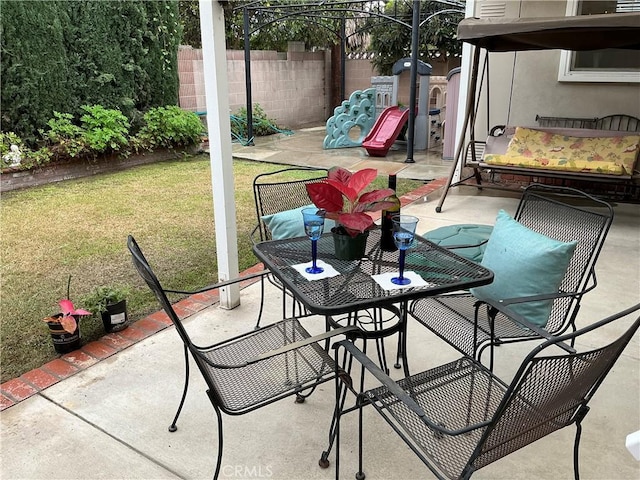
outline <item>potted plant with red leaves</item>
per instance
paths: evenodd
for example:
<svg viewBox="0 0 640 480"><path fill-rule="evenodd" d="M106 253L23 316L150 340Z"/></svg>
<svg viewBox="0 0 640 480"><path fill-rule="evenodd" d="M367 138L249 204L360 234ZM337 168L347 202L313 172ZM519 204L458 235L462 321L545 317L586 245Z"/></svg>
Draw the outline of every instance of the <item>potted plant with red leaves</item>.
<svg viewBox="0 0 640 480"><path fill-rule="evenodd" d="M334 167L329 170L327 178L315 183L311 183L306 186L310 198L316 207L326 211L326 217L335 220L337 225L332 231L336 248L336 256L341 259L352 260L363 258L368 231L375 226L373 218L367 212L379 211L392 207L393 203L385 200L395 192L389 188L365 191L377 176L377 170L369 168L360 170L353 173L341 167ZM341 248L347 243L347 252Z"/></svg>
<svg viewBox="0 0 640 480"><path fill-rule="evenodd" d="M80 347L80 339L79 320L81 316L91 315L91 312L83 309L76 309L72 301L68 299L69 296L70 276L67 287L67 299L60 300L59 303L61 313L48 317L43 319L48 325L56 353L67 353Z"/></svg>

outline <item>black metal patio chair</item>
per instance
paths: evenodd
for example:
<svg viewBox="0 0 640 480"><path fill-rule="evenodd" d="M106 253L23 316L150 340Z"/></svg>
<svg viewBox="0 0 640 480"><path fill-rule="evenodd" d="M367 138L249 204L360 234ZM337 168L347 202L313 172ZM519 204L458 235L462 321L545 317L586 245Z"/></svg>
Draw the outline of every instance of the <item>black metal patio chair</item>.
<svg viewBox="0 0 640 480"><path fill-rule="evenodd" d="M257 175L253 182L253 189L257 223L252 233L252 242L289 238L299 227L292 227L291 223L296 221L301 229L303 224L300 208L312 205L305 186L326 178L329 170L312 167L292 167ZM383 329L383 324L387 324L398 318L392 306L388 309L356 312L335 320L337 325L357 325L364 331ZM282 291L282 311L284 317L293 316L300 318L309 315L308 311L289 293L275 277L268 275L261 278L261 299L256 328L259 326L263 314L265 293L265 281L269 281ZM386 368L386 358L384 340L380 338L375 338L380 364ZM325 225L325 232L329 231L331 224L327 221ZM298 235L304 235L304 231L298 231ZM292 176L301 178L291 180ZM331 328L327 322L327 329Z"/></svg>
<svg viewBox="0 0 640 480"><path fill-rule="evenodd" d="M489 346L491 353L490 366L493 361L494 346L515 342L539 339L547 334L559 335L571 328L575 331L575 320L583 295L597 286L595 265L613 219L613 209L609 204L583 192L570 188L534 184L526 188L514 217L517 222L533 231L560 242L578 242L557 291L544 295L540 295L480 300L469 292L425 298L416 301L411 305L409 314L420 323L465 355L480 359L485 348ZM552 302L545 326L533 325L517 312L517 306L540 301ZM530 328L522 328L523 323ZM522 275L528 274L523 270Z"/></svg>
<svg viewBox="0 0 640 480"><path fill-rule="evenodd" d="M302 226L302 215L295 210L312 204L306 189L307 184L319 181L327 176L327 169L307 167L292 167L257 175L253 181L253 192L257 222L251 235L253 243L275 239L284 238L296 230L290 226L293 219L297 218ZM257 329L260 324L264 308L265 280L270 282L281 290L283 316L302 316L307 314L303 308L289 295L281 284L271 274L261 278L261 300L256 325ZM287 301L291 302L289 312L287 312ZM292 180L292 177L303 177Z"/></svg>
<svg viewBox="0 0 640 480"><path fill-rule="evenodd" d="M209 286L196 292L173 290L163 288L152 270L134 238L129 235L128 244L134 266L147 284L172 322L184 345L185 371L185 381L182 396L175 416L169 428L172 433L177 430L176 424L184 404L189 384L189 354L193 358L207 385L207 394L216 413L218 428L218 452L214 480L219 474L223 451L222 413L233 415L242 415L292 395L299 395L303 390L312 388L333 378L337 372L334 361L320 344L334 336L356 331L357 327L345 327L333 330L312 337L296 318L289 318L208 346L200 346L195 344L169 301L167 294L192 294L216 289L265 274L262 272Z"/></svg>
<svg viewBox="0 0 640 480"><path fill-rule="evenodd" d="M584 328L544 342L533 349L525 358L511 381L501 379L475 359L468 356L394 382L350 341L337 342L336 353L342 347L383 385L359 394L357 403L359 414L359 471L355 477L361 480L365 478L363 467L363 407L371 404L437 478L467 479L476 471L549 434L572 424L576 425L573 460L575 479L579 479L579 445L583 420L589 411L589 402L640 325L640 303L630 308ZM602 346L603 330L613 322L631 324L621 336L611 343ZM579 345L589 345L567 354L568 344L576 345L575 340L592 332L596 332ZM340 415L338 415L336 457L340 456ZM344 383L336 381L337 396Z"/></svg>

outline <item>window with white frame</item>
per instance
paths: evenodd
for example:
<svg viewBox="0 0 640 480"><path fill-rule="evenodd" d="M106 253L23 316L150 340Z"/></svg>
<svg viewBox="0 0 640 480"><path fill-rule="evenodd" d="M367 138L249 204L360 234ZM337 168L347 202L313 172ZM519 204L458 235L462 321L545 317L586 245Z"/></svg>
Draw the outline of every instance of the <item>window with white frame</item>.
<svg viewBox="0 0 640 480"><path fill-rule="evenodd" d="M564 82L629 82L640 83L640 51L621 49L604 49L600 50L575 52L562 50L561 52L558 80ZM640 11L640 0L567 0L566 16L570 16L609 13L613 14L618 13Z"/></svg>

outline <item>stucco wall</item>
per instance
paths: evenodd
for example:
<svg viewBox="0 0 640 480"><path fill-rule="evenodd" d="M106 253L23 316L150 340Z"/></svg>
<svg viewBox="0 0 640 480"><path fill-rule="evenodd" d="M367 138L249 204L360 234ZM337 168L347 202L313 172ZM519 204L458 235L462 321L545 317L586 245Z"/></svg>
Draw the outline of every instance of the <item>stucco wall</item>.
<svg viewBox="0 0 640 480"><path fill-rule="evenodd" d="M490 92L491 105L489 121L486 120L486 95L480 103L476 135L486 135L487 127L500 124L517 125L536 125L536 115L562 117L594 118L619 113L640 117L640 86L636 84L608 83L570 83L558 81L560 50L545 51L494 53L490 54ZM561 0L551 2L539 0L510 0L505 3L504 17L540 17L565 16L566 2ZM482 16L482 4L495 6L495 0L476 1L476 16Z"/></svg>

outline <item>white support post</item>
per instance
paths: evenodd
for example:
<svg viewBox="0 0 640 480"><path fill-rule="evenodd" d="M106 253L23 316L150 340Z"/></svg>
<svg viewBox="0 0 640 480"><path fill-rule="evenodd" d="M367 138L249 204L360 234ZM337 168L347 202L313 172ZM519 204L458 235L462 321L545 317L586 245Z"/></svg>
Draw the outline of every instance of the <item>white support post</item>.
<svg viewBox="0 0 640 480"><path fill-rule="evenodd" d="M456 129L456 146L461 136L466 136L466 131L464 123L468 97L468 91L470 80L472 64L473 52L471 45L467 43L463 43L461 62L461 71L459 87L458 110ZM465 5L465 18L473 17L476 2L474 1L467 1ZM458 162L456 168L452 181L456 182L460 180L461 171L463 162Z"/></svg>
<svg viewBox="0 0 640 480"><path fill-rule="evenodd" d="M212 180L218 272L219 281L237 278L239 274L237 244L237 234L231 137L229 109L224 14L221 5L215 0L199 0L203 57L208 131ZM238 284L220 289L220 307L230 309L240 305Z"/></svg>

